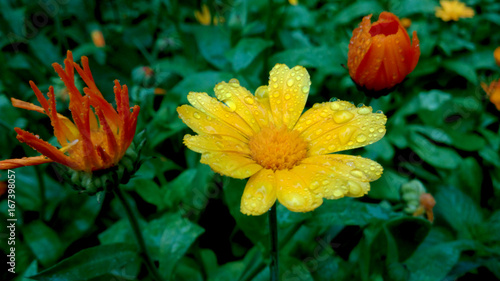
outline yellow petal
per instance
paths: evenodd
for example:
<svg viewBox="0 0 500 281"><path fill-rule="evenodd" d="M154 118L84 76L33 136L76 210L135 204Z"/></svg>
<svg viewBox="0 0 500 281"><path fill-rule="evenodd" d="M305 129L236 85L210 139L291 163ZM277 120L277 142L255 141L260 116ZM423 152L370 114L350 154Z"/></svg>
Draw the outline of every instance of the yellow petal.
<svg viewBox="0 0 500 281"><path fill-rule="evenodd" d="M240 210L243 214L252 215L260 215L268 211L272 207L276 200L276 189L275 176L273 171L268 169L262 169L250 178L245 187L242 198Z"/></svg>
<svg viewBox="0 0 500 281"><path fill-rule="evenodd" d="M301 137L309 143L308 152L308 156L319 155L356 148L368 145L379 140L384 136L386 131L385 126L387 119L385 115L381 113L372 113L372 108L365 106L359 108L349 103L342 101L337 101L315 105L302 116L298 122L294 130L301 132Z"/></svg>
<svg viewBox="0 0 500 281"><path fill-rule="evenodd" d="M202 154L200 162L204 164L208 164L215 172L231 177L239 179L243 179L249 177L253 175L263 168L255 162L255 161L247 157L243 156L239 153L227 152L207 152Z"/></svg>
<svg viewBox="0 0 500 281"><path fill-rule="evenodd" d="M249 158L251 152L248 146L248 144L231 137L226 137L218 135L202 135L192 136L188 134L184 136L184 144L190 149L194 151L199 153L212 152L229 152L238 153L242 156L247 155Z"/></svg>
<svg viewBox="0 0 500 281"><path fill-rule="evenodd" d="M196 108L210 116L217 119L222 122L239 131L248 138L254 134L254 132L248 124L235 112L235 108L234 104L226 105L220 102L215 98L209 96L205 93L190 92L187 97L189 102Z"/></svg>
<svg viewBox="0 0 500 281"><path fill-rule="evenodd" d="M234 112L240 116L255 132L259 132L262 127L267 127L269 123L269 119L268 112L264 106L260 104L258 100L246 89L239 84L238 80L232 78L229 83L223 82L217 84L214 90L218 99L230 107L235 109Z"/></svg>
<svg viewBox="0 0 500 281"><path fill-rule="evenodd" d="M277 197L280 203L284 205L288 210L296 212L306 212L314 210L321 205L323 201L321 195L313 192L310 186L312 182L308 181L306 176L303 178L304 174L300 172L303 170L296 167L290 170L278 170L275 172L277 189Z"/></svg>
<svg viewBox="0 0 500 281"><path fill-rule="evenodd" d="M232 137L244 142L247 142L247 137L237 130L222 122L188 105L183 105L177 108L179 116L187 126L200 135L205 134L220 135L225 136Z"/></svg>
<svg viewBox="0 0 500 281"><path fill-rule="evenodd" d="M368 192L370 187L369 182L376 180L381 177L383 169L380 164L372 160L356 156L334 154L328 155L315 156L304 159L298 167L309 171L305 173L313 183L312 185L321 189L322 195L328 199L337 199L345 196L354 197L358 197L362 196Z"/></svg>
<svg viewBox="0 0 500 281"><path fill-rule="evenodd" d="M284 124L287 128L292 129L302 113L308 96L311 82L307 70L301 66L296 66L290 69L284 64L278 64L271 70L268 89L270 105L276 126L279 127Z"/></svg>

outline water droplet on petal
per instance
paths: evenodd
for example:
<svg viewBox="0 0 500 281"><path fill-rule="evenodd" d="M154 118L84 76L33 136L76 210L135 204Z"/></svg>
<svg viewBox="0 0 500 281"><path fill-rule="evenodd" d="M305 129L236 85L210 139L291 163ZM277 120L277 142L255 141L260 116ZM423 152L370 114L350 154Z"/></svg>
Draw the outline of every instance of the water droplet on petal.
<svg viewBox="0 0 500 281"><path fill-rule="evenodd" d="M362 179L363 178L365 177L364 173L362 171L355 169L351 171L350 174L355 177L358 178Z"/></svg>
<svg viewBox="0 0 500 281"><path fill-rule="evenodd" d="M201 115L197 112L196 111L193 115L196 119L200 119L201 117Z"/></svg>
<svg viewBox="0 0 500 281"><path fill-rule="evenodd" d="M255 103L254 102L253 98L252 98L248 96L244 98L244 100L247 104L251 105Z"/></svg>
<svg viewBox="0 0 500 281"><path fill-rule="evenodd" d="M368 139L367 138L365 135L361 134L356 137L357 142L364 142Z"/></svg>
<svg viewBox="0 0 500 281"><path fill-rule="evenodd" d="M285 97L286 100L288 100L292 97L291 96L290 94L286 94Z"/></svg>
<svg viewBox="0 0 500 281"><path fill-rule="evenodd" d="M288 78L287 85L290 87L294 84L294 80L290 78L289 80Z"/></svg>
<svg viewBox="0 0 500 281"><path fill-rule="evenodd" d="M348 111L340 111L335 113L334 112L333 118L335 122L341 124L339 123L344 123L350 121L354 116L354 114Z"/></svg>
<svg viewBox="0 0 500 281"><path fill-rule="evenodd" d="M332 97L329 101L330 102L334 102L338 100L336 97Z"/></svg>
<svg viewBox="0 0 500 281"><path fill-rule="evenodd" d="M305 86L303 87L302 88L302 92L305 94L309 92L309 87Z"/></svg>
<svg viewBox="0 0 500 281"><path fill-rule="evenodd" d="M359 113L357 114L365 115L371 113L371 111L369 107L361 107L357 112Z"/></svg>

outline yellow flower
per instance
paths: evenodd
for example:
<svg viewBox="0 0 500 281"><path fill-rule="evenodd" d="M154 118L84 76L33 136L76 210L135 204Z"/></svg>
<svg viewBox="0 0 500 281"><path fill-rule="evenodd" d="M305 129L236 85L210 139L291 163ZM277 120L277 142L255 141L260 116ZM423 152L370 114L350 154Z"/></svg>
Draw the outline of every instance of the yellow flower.
<svg viewBox="0 0 500 281"><path fill-rule="evenodd" d="M306 69L300 66L289 69L286 65L277 64L270 73L269 85L259 87L254 96L235 79L217 84L214 90L217 99L209 96L205 93L189 92L188 99L192 106L184 105L177 108L180 117L198 136L185 135L184 140L185 145L192 150L202 154L201 163L207 164L217 173L239 179L250 178L246 185L241 201L241 212L248 215L260 215L265 213L277 200L291 211L300 212L312 211L323 203L323 198L336 199L346 196L359 197L367 193L370 187L369 182L379 179L383 169L377 162L357 156L343 155L330 153L361 147L376 142L385 135L386 116L380 113L372 113L372 108L367 106L357 107L348 102L338 101L316 104L302 115L310 87L310 78Z"/></svg>
<svg viewBox="0 0 500 281"><path fill-rule="evenodd" d="M500 47L497 47L494 52L494 58L495 60L497 65L500 66Z"/></svg>
<svg viewBox="0 0 500 281"><path fill-rule="evenodd" d="M452 20L457 21L461 18L472 18L474 15L474 11L472 8L468 7L463 3L456 0L440 0L441 7L436 7L435 16L442 19L444 21L448 21Z"/></svg>
<svg viewBox="0 0 500 281"><path fill-rule="evenodd" d="M498 110L500 110L500 78L499 80L491 82L492 83L488 86L485 82L481 83L483 90L487 93L489 97L491 102L495 105Z"/></svg>
<svg viewBox="0 0 500 281"><path fill-rule="evenodd" d="M289 4L296 6L298 5L299 1L300 0L288 0Z"/></svg>
<svg viewBox="0 0 500 281"><path fill-rule="evenodd" d="M207 5L203 3L201 12L197 10L194 12L196 20L201 24L204 25L210 25L212 22L212 17L209 9ZM213 25L218 25L219 22L222 23L226 20L222 17L214 16L213 21Z"/></svg>
<svg viewBox="0 0 500 281"><path fill-rule="evenodd" d="M411 26L412 22L411 19L407 18L402 18L400 21L402 26L407 29Z"/></svg>

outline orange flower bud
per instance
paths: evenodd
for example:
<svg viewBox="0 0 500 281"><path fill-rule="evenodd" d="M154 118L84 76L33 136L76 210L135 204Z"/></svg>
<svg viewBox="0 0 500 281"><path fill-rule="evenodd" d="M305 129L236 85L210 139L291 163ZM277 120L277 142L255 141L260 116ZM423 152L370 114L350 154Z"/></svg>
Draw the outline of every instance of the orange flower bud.
<svg viewBox="0 0 500 281"><path fill-rule="evenodd" d="M497 47L494 52L494 58L495 60L497 65L500 66L500 47Z"/></svg>
<svg viewBox="0 0 500 281"><path fill-rule="evenodd" d="M99 30L93 30L91 33L91 37L95 46L100 48L105 46L105 40L103 35L101 31Z"/></svg>
<svg viewBox="0 0 500 281"><path fill-rule="evenodd" d="M490 85L485 84L487 83L482 82L481 85L484 91L487 93L490 100L496 107L499 111L500 109L500 78L499 80L491 82Z"/></svg>
<svg viewBox="0 0 500 281"><path fill-rule="evenodd" d="M394 14L387 12L382 12L379 17L378 21L371 23L370 19L372 15L365 16L359 26L354 31L349 45L348 60L349 73L354 82L359 86L372 91L378 91L390 89L402 82L407 75L412 72L417 64L420 54L419 41L415 30L413 33L413 42L411 42L408 33L399 20Z"/></svg>

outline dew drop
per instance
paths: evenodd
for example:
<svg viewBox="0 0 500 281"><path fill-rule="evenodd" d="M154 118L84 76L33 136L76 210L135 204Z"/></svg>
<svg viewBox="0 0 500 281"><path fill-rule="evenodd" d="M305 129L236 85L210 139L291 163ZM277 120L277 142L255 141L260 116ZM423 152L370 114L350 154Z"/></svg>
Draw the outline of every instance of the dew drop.
<svg viewBox="0 0 500 281"><path fill-rule="evenodd" d="M338 189L334 191L333 194L335 197L341 197L345 194L340 190Z"/></svg>
<svg viewBox="0 0 500 281"><path fill-rule="evenodd" d="M285 97L286 100L290 100L291 96L290 94L286 94Z"/></svg>
<svg viewBox="0 0 500 281"><path fill-rule="evenodd" d="M332 108L330 109L337 111L335 110L339 110L340 106L338 103L334 102L332 103L331 103L330 107Z"/></svg>
<svg viewBox="0 0 500 281"><path fill-rule="evenodd" d="M244 100L247 104L251 105L255 103L254 102L253 98L252 98L248 96L244 98Z"/></svg>
<svg viewBox="0 0 500 281"><path fill-rule="evenodd" d="M309 92L309 87L305 86L302 87L302 92L305 94Z"/></svg>
<svg viewBox="0 0 500 281"><path fill-rule="evenodd" d="M351 120L354 116L354 114L348 111L340 111L335 113L334 112L333 118L335 122L339 124L341 123L345 123Z"/></svg>
<svg viewBox="0 0 500 281"><path fill-rule="evenodd" d="M371 111L369 107L361 107L357 112L362 115L365 115L370 113Z"/></svg>
<svg viewBox="0 0 500 281"><path fill-rule="evenodd" d="M329 101L330 102L334 102L338 100L336 97L332 97Z"/></svg>
<svg viewBox="0 0 500 281"><path fill-rule="evenodd" d="M367 138L365 135L361 134L356 137L356 141L362 143L360 142L364 142L368 139Z"/></svg>
<svg viewBox="0 0 500 281"><path fill-rule="evenodd" d="M196 111L193 115L196 119L200 119L201 117L201 115L197 112Z"/></svg>
<svg viewBox="0 0 500 281"><path fill-rule="evenodd" d="M291 77L289 80L288 78L287 84L290 88L294 83L294 81Z"/></svg>
<svg viewBox="0 0 500 281"><path fill-rule="evenodd" d="M381 114L383 114L383 111L381 110L377 110L376 113Z"/></svg>
<svg viewBox="0 0 500 281"><path fill-rule="evenodd" d="M365 175L364 174L362 171L355 169L351 171L350 174L355 177L358 178L364 178Z"/></svg>

